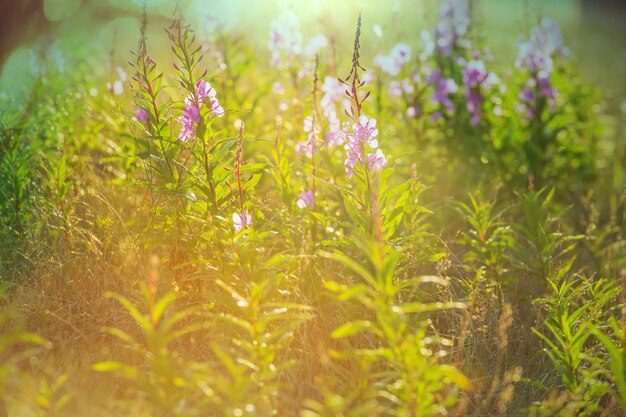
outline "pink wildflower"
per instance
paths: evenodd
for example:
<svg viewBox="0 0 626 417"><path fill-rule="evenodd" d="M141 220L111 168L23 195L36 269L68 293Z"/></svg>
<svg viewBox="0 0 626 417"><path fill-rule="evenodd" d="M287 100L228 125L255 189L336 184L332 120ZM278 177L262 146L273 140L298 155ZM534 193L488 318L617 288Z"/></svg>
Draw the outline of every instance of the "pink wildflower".
<svg viewBox="0 0 626 417"><path fill-rule="evenodd" d="M369 119L363 115L358 118L358 124L353 124L353 132L355 137L362 143L367 143L370 147L374 148L378 148L378 141L374 138L378 135L378 131L376 127L376 119Z"/></svg>
<svg viewBox="0 0 626 417"><path fill-rule="evenodd" d="M337 145L341 145L344 140L341 128L341 124L339 119L335 110L333 110L327 115L328 127L328 132L325 137L325 146Z"/></svg>
<svg viewBox="0 0 626 417"><path fill-rule="evenodd" d="M350 104L345 93L348 89L346 85L339 83L338 79L335 77L326 76L320 90L324 93L320 102L323 113L327 118L331 111L336 111L336 104L341 103L343 109L347 110L350 108Z"/></svg>
<svg viewBox="0 0 626 417"><path fill-rule="evenodd" d="M211 87L210 83L203 80L199 80L196 84L196 92L198 99L198 105L200 108L207 98L209 99L208 106L211 111L211 116L223 117L224 113L224 109L219 105L219 101L216 97L216 93L215 89ZM192 98L188 97L185 101L188 105L192 105Z"/></svg>
<svg viewBox="0 0 626 417"><path fill-rule="evenodd" d="M320 130L318 125L313 126L313 116L309 116L304 119L303 128L304 133L308 133L306 141L299 142L296 146L296 151L299 153L304 153L309 159L313 156L319 137L318 135Z"/></svg>
<svg viewBox="0 0 626 417"><path fill-rule="evenodd" d="M248 214L244 208L241 214L237 213L233 213L232 217L234 228L237 233L241 232L242 230L250 227L252 220L252 216Z"/></svg>
<svg viewBox="0 0 626 417"><path fill-rule="evenodd" d="M148 114L145 109L141 108L137 108L135 112L135 117L134 115L133 119L135 122L144 124L148 122L149 119Z"/></svg>
<svg viewBox="0 0 626 417"><path fill-rule="evenodd" d="M402 43L398 43L391 49L390 56L394 59L401 65L403 65L411 60L411 48L409 45Z"/></svg>
<svg viewBox="0 0 626 417"><path fill-rule="evenodd" d="M409 45L402 43L397 43L392 49L389 55L377 55L374 60L374 66L379 67L384 72L394 77L399 74L405 64L409 62L411 58L411 48Z"/></svg>
<svg viewBox="0 0 626 417"><path fill-rule="evenodd" d="M406 94L412 94L414 90L414 87L410 79L406 78L401 81L392 80L389 84L389 94L394 97L400 97Z"/></svg>
<svg viewBox="0 0 626 417"><path fill-rule="evenodd" d="M210 83L200 79L196 84L195 89L197 104L194 100L194 96L190 95L184 100L186 105L183 111L183 115L177 119L183 125L178 139L183 142L188 142L194 138L196 125L200 120L200 109L205 102L210 110L210 116L223 117L224 111L217 98L215 89L211 87Z"/></svg>
<svg viewBox="0 0 626 417"><path fill-rule="evenodd" d="M377 171L381 169L387 165L387 160L381 149L377 149L375 153L371 153L366 157L367 161L368 167L370 171Z"/></svg>
<svg viewBox="0 0 626 417"><path fill-rule="evenodd" d="M356 167L360 164L367 163L367 168L370 170L378 169L386 165L386 160L382 151L380 150L373 154L369 154L365 159L364 152L364 146L367 144L370 148L374 149L378 148L378 142L376 138L378 132L375 119L369 119L363 115L358 118L358 123L353 124L352 129L352 134L348 133L348 125L345 124L343 133L347 142L344 147L347 157L345 161L346 173L349 178L351 178Z"/></svg>
<svg viewBox="0 0 626 417"><path fill-rule="evenodd" d="M277 66L285 66L291 60L299 56L303 50L303 37L300 28L300 19L292 12L285 12L271 23L270 36L268 44L268 48L272 54L272 65Z"/></svg>
<svg viewBox="0 0 626 417"><path fill-rule="evenodd" d="M301 199L297 200L296 204L299 208L303 209L307 207L314 207L315 202L315 198L313 192L310 190L306 191L304 191L300 192L300 198Z"/></svg>

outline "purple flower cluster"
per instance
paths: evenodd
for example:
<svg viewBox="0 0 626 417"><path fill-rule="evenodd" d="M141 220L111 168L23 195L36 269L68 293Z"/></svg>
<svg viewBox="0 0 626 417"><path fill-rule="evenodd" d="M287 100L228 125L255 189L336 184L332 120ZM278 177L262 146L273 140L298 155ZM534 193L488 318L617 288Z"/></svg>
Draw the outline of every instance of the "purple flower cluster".
<svg viewBox="0 0 626 417"><path fill-rule="evenodd" d="M455 107L449 96L458 91L458 86L453 78L446 78L442 75L442 71L439 69L435 69L427 78L427 83L434 86L435 90L431 98L432 102L452 113L455 111ZM430 116L432 121L440 119L443 115L441 111L437 111Z"/></svg>
<svg viewBox="0 0 626 417"><path fill-rule="evenodd" d="M476 58L467 62L463 68L462 73L464 89L464 96L466 99L466 107L471 116L470 124L475 125L480 124L481 116L481 110L485 101L486 94L492 91L495 87L500 85L500 81L497 75L487 69L484 61L479 59L480 54L475 54ZM500 107L496 105L493 110L497 114L501 113Z"/></svg>
<svg viewBox="0 0 626 417"><path fill-rule="evenodd" d="M414 65L409 68L406 64L410 63L412 56L412 50L409 45L402 43L397 43L391 50L388 55L377 55L374 60L374 66L394 78L388 83L388 92L391 97L398 98L402 97L413 104L407 112L408 117L415 117L422 112L417 104L418 99L411 96L417 91L419 96L419 86L422 80L418 65Z"/></svg>
<svg viewBox="0 0 626 417"><path fill-rule="evenodd" d="M340 121L337 115L336 110L333 109L328 111L325 115L327 119L328 125L328 131L325 137L324 144L325 146L329 146L340 145L343 143L343 138Z"/></svg>
<svg viewBox="0 0 626 417"><path fill-rule="evenodd" d="M555 69L555 59L569 55L569 50L564 47L562 35L558 26L554 21L544 18L537 27L533 29L529 40L521 41L519 45L519 53L515 64L518 69L528 71L529 76L519 96L518 111L524 114L526 118L533 118L536 114L537 101L544 98L551 107L555 106L556 90L552 87L550 79Z"/></svg>
<svg viewBox="0 0 626 417"><path fill-rule="evenodd" d="M323 95L321 102L322 114L319 118L323 117L327 123L327 132L324 138L323 146L341 145L344 141L344 133L341 127L340 121L337 115L337 105L339 104L345 109L350 109L350 104L346 95L347 87L339 82L337 78L326 76L321 89ZM296 143L296 149L297 153L306 155L309 159L313 157L320 142L321 125L321 121L310 115L305 118L303 122L303 131L307 134L306 140ZM304 189L300 194L300 198L296 201L296 205L301 209L315 207L315 197L313 191Z"/></svg>
<svg viewBox="0 0 626 417"><path fill-rule="evenodd" d="M456 111L453 99L455 94L461 94L465 102L465 107L471 117L469 122L473 125L479 124L482 118L485 104L489 98L493 105L494 114L502 114L499 106L500 100L496 95L492 94L496 87L503 88L498 76L486 67L491 58L488 48L481 52L475 48L467 35L471 23L467 0L454 0L442 4L440 11L440 20L432 35L425 31L421 33L422 51L419 56L423 63L421 71L427 74L426 83L434 89L430 101L438 107L430 116L431 120L438 120L445 114L450 114ZM430 69L426 61L432 58L434 69ZM419 114L418 109L414 108L407 114ZM456 68L450 70L450 65ZM456 76L460 72L460 77Z"/></svg>
<svg viewBox="0 0 626 417"><path fill-rule="evenodd" d="M325 113L332 110L336 110L336 104L341 103L343 109L349 110L350 106L350 102L345 93L347 90L347 86L339 82L339 81L336 77L326 76L320 90L324 93L321 99L320 104Z"/></svg>
<svg viewBox="0 0 626 417"><path fill-rule="evenodd" d="M307 140L300 142L296 146L296 151L300 154L304 153L308 158L312 158L315 152L317 144L319 141L319 135L320 129L318 124L314 123L314 119L313 116L308 116L304 119L303 126L303 130L307 135Z"/></svg>
<svg viewBox="0 0 626 417"><path fill-rule="evenodd" d="M309 190L305 190L305 191L300 192L300 197L297 201L296 203L297 207L301 208L302 209L309 207L309 208L313 208L315 204L315 199L313 191Z"/></svg>
<svg viewBox="0 0 626 417"><path fill-rule="evenodd" d="M348 177L351 178L358 164L367 164L367 168L371 171L376 171L387 165L387 161L383 152L378 147L378 141L376 138L378 131L375 119L369 119L362 114L358 119L358 123L354 123L352 127L352 133L348 132L348 124L344 124L344 136L346 141L345 148L347 155L345 162L345 170ZM373 153L369 153L365 157L365 145L377 150Z"/></svg>
<svg viewBox="0 0 626 417"><path fill-rule="evenodd" d="M440 12L440 20L434 31L434 43L428 47L444 56L451 56L455 47L469 48L470 42L464 38L467 33L470 23L470 19L468 5L466 0L452 0L441 5Z"/></svg>
<svg viewBox="0 0 626 417"><path fill-rule="evenodd" d="M195 89L195 97L191 93L185 100L186 105L183 111L183 115L177 119L182 125L181 131L178 138L182 142L187 142L193 140L197 123L200 121L200 112L202 105L206 103L210 110L211 117L216 116L221 118L224 114L224 109L220 105L217 98L215 89L207 82L203 80L199 80L196 84Z"/></svg>
<svg viewBox="0 0 626 417"><path fill-rule="evenodd" d="M343 84L339 83L338 79L334 77L326 76L321 87L323 94L320 103L323 115L326 119L328 124L328 131L324 139L324 146L339 145L343 144L343 138L340 121L337 114L337 105L339 104L343 110L347 111L350 107L350 103L346 95L347 87Z"/></svg>
<svg viewBox="0 0 626 417"><path fill-rule="evenodd" d="M406 94L412 94L414 91L414 86L410 78L404 78L402 81L394 80L389 83L389 94L393 97L400 97Z"/></svg>
<svg viewBox="0 0 626 417"><path fill-rule="evenodd" d="M268 47L272 55L272 65L279 66L284 64L285 60L289 60L294 58L301 54L303 49L303 36L300 30L300 21L297 15L292 12L284 12L271 23L270 36Z"/></svg>
<svg viewBox="0 0 626 417"><path fill-rule="evenodd" d="M397 43L392 49L389 55L377 55L374 60L374 66L379 68L384 72L395 78L401 71L404 65L411 60L412 51L409 45L402 43Z"/></svg>
<svg viewBox="0 0 626 417"><path fill-rule="evenodd" d="M141 108L137 108L135 112L135 116L133 118L134 121L141 124L145 124L149 121L149 117L147 112L145 109Z"/></svg>
<svg viewBox="0 0 626 417"><path fill-rule="evenodd" d="M305 44L301 29L301 25L299 17L294 13L290 11L286 11L276 18L270 25L270 35L268 44L268 48L272 55L271 63L275 66L282 67L288 67L294 60L302 55L308 58L312 58L328 45L328 39L322 34L318 34L310 38ZM304 72L299 70L298 75L300 77L304 76Z"/></svg>
<svg viewBox="0 0 626 417"><path fill-rule="evenodd" d="M425 31L421 33L422 50L418 54L419 61L418 65L412 67L409 72L404 70L404 65L411 60L412 52L410 46L400 43L394 46L389 55L377 55L373 64L383 72L395 78L388 85L389 95L393 97L403 97L408 103L406 115L412 118L421 115L423 110L423 101L422 97L427 86L433 89L430 101L438 107L431 115L431 120L436 120L442 117L444 113L451 113L456 110L451 96L458 92L460 80L455 80L440 65L441 57L448 58L454 58L453 63L461 65L465 62L463 56L471 45L470 41L465 38L470 24L468 6L466 0L453 0L442 4L440 12L440 20L433 33ZM472 96L473 106L479 101L475 90ZM434 56L434 68L427 61ZM452 55L455 51L464 53Z"/></svg>
<svg viewBox="0 0 626 417"><path fill-rule="evenodd" d="M420 55L420 60L425 61L432 57L454 58L454 63L461 65L465 64L464 54L459 54L458 49L466 50L471 47L471 42L465 38L470 24L469 10L466 0L452 0L441 5L440 10L439 21L432 35L424 30L421 34L422 51ZM454 113L456 109L451 97L459 91L459 85L455 79L448 76L439 65L439 59L435 59L435 70L424 65L423 70L426 74L426 83L432 87L433 91L430 100L438 108L430 115L430 119L434 121L442 118L445 113ZM473 101L472 107L482 103L482 98L475 94L470 97ZM418 114L417 109L413 109L409 114ZM472 78L467 81L473 82Z"/></svg>
<svg viewBox="0 0 626 417"><path fill-rule="evenodd" d="M552 20L547 18L543 18L538 26L532 30L530 40L519 42L519 53L516 62L516 67L520 69L525 68L534 73L544 71L551 73L554 69L554 59L558 57L565 57L569 55L569 49L564 46L563 38L558 24Z"/></svg>
<svg viewBox="0 0 626 417"><path fill-rule="evenodd" d="M374 171L378 170L387 165L387 161L385 156L381 149L376 149L376 151L367 155L366 160L369 171Z"/></svg>

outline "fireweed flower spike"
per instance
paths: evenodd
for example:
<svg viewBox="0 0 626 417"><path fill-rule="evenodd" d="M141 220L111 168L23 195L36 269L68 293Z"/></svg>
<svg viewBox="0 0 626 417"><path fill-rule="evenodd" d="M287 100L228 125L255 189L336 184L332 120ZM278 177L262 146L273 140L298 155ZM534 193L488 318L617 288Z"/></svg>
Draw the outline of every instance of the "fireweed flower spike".
<svg viewBox="0 0 626 417"><path fill-rule="evenodd" d="M194 100L194 96L190 94L185 100L186 105L183 111L183 115L177 119L182 126L179 138L180 142L190 142L195 136L195 129L200 120L200 112L203 104L207 104L210 110L210 117L222 117L224 114L224 109L220 106L217 98L215 89L207 82L203 80L199 80L196 84L195 89L197 104Z"/></svg>
<svg viewBox="0 0 626 417"><path fill-rule="evenodd" d="M550 107L554 107L557 95L556 90L552 87L550 78L555 69L555 61L559 58L566 57L570 52L563 44L563 39L559 27L553 20L543 18L539 26L533 29L529 40L520 42L518 56L516 62L516 67L521 70L525 70L530 74L519 96L518 111L524 114L527 119L535 117L536 113L537 101L544 98Z"/></svg>
<svg viewBox="0 0 626 417"><path fill-rule="evenodd" d="M348 91L347 87L336 78L327 76L321 86L321 90L323 94L320 103L322 110L322 115L326 118L328 131L324 139L324 146L342 145L343 141L343 136L341 128L341 124L337 114L337 104L340 104L342 110L347 111L350 107L350 103L347 98L346 94Z"/></svg>
<svg viewBox="0 0 626 417"><path fill-rule="evenodd" d="M480 123L481 117L481 108L485 100L485 95L498 86L500 86L500 81L496 74L491 71L487 70L484 61L477 58L466 63L462 70L462 74L464 89L464 94L467 101L466 107L471 116L471 124L476 125ZM495 114L501 113L497 105L494 109ZM479 52L474 55L480 56Z"/></svg>
<svg viewBox="0 0 626 417"><path fill-rule="evenodd" d="M328 132L325 137L324 145L327 146L339 145L343 144L343 137L341 129L341 124L339 119L335 110L333 110L327 115L328 127Z"/></svg>
<svg viewBox="0 0 626 417"><path fill-rule="evenodd" d="M184 101L183 114L177 119L182 126L178 139L183 142L191 141L196 135L197 124L204 120L201 110L204 103L210 109L209 117L221 117L224 112L217 99L215 90L203 79L207 73L206 69L197 80L194 76L199 63L202 59L200 52L203 47L196 42L196 37L189 25L185 22L179 2L176 1L175 18L171 25L166 31L172 44L172 50L177 58L173 65L177 72L180 83L185 89L188 94Z"/></svg>
<svg viewBox="0 0 626 417"><path fill-rule="evenodd" d="M304 119L303 126L303 130L307 135L307 141L300 142L296 145L296 149L297 153L304 153L308 158L312 158L315 151L316 145L319 140L319 132L320 130L318 125L314 123L314 119L313 116L308 116Z"/></svg>
<svg viewBox="0 0 626 417"><path fill-rule="evenodd" d="M147 4L144 0L140 31L140 35L137 52L133 53L135 60L131 64L134 70L130 80L133 84L133 100L136 106L134 118L136 122L141 123L150 134L157 150L165 164L171 178L175 178L175 169L173 165L174 155L166 150L170 145L163 140L162 129L164 125L162 122L164 107L159 105L160 83L163 74L157 70L157 63L149 56L146 31L148 26Z"/></svg>
<svg viewBox="0 0 626 417"><path fill-rule="evenodd" d="M309 190L305 190L300 193L300 198L296 202L297 207L303 209L308 207L314 210L315 206L316 182L316 164L315 155L319 140L319 124L315 117L321 117L318 108L318 63L319 65L318 57L316 56L314 69L312 94L313 110L312 114L304 119L303 131L307 134L307 140L298 144L296 148L298 153L305 153L307 157L311 159L310 163L311 167L310 186ZM312 233L313 239L315 236L315 232L313 228ZM331 114L335 114L334 109Z"/></svg>
<svg viewBox="0 0 626 417"><path fill-rule="evenodd" d="M469 8L466 0L452 0L441 4L438 24L432 34L425 32L421 33L422 52L418 56L423 63L428 59L433 58L435 68L431 70L426 66L422 66L423 72L426 77L425 82L434 88L431 98L431 102L439 106L437 110L429 116L433 121L456 112L450 96L458 91L459 85L448 69L451 66L464 65L466 52L471 48L471 42L467 37L470 24Z"/></svg>
<svg viewBox="0 0 626 417"><path fill-rule="evenodd" d="M375 119L369 119L365 116L361 115L357 123L352 126L352 133L347 133L345 149L347 154L347 158L345 162L346 169L346 173L351 179L355 168L359 163L363 163L372 159L374 154L368 154L366 158L364 155L364 146L367 145L373 149L378 148L378 141L376 137L378 134L377 123ZM384 155L379 148L376 153L378 160L385 160ZM368 169L372 172L374 165L368 163Z"/></svg>
<svg viewBox="0 0 626 417"><path fill-rule="evenodd" d="M348 76L345 80L338 80L349 88L348 96L353 100L354 105L347 113L355 122L350 133L348 122L343 127L343 135L345 142L344 148L346 152L345 169L348 178L352 178L353 174L358 167L365 169L369 189L370 185L368 171L377 171L386 165L386 159L382 150L378 149L378 141L376 137L378 133L377 120L361 114L361 106L364 100L369 96L369 91L360 99L358 89L364 85L359 77L358 70L366 71L359 63L359 58L361 19L359 14L355 40L352 67ZM406 58L410 58L410 48L401 47L396 49L395 55ZM376 152L365 155L365 144Z"/></svg>
<svg viewBox="0 0 626 417"><path fill-rule="evenodd" d="M481 123L486 102L490 100L492 112L496 115L501 115L500 98L495 93L496 86L502 92L504 88L499 79L488 67L487 63L492 59L488 47L481 51L474 48L468 34L471 22L467 0L450 0L441 5L439 21L433 33L421 32L422 52L419 56L421 62L422 73L426 76L425 81L432 89L431 101L437 107L430 115L430 120L434 121L446 117L452 117L458 110L454 104L462 93L465 107L470 116L470 124L474 126ZM404 91L396 84L390 93L400 94ZM412 109L410 114L419 114L419 109ZM426 60L430 60L433 68L426 64Z"/></svg>
<svg viewBox="0 0 626 417"><path fill-rule="evenodd" d="M455 107L449 96L457 92L458 91L458 87L455 81L451 78L444 78L442 75L441 70L437 69L430 74L427 80L427 82L435 87L435 91L431 99L432 102L444 108L451 113L455 112ZM431 115L431 120L436 120L442 117L442 112L437 112Z"/></svg>
<svg viewBox="0 0 626 417"><path fill-rule="evenodd" d="M220 106L217 98L215 89L211 87L209 83L203 80L199 80L196 85L196 90L198 102L198 105L200 108L208 97L208 106L211 111L211 116L223 117L224 113L224 109ZM186 100L186 104L192 104L192 99L188 97Z"/></svg>
<svg viewBox="0 0 626 417"><path fill-rule="evenodd" d="M469 40L464 38L470 25L469 8L466 0L454 0L442 4L440 10L440 20L435 30L435 42L434 47L438 53L444 56L451 56L455 47L467 48L470 44Z"/></svg>

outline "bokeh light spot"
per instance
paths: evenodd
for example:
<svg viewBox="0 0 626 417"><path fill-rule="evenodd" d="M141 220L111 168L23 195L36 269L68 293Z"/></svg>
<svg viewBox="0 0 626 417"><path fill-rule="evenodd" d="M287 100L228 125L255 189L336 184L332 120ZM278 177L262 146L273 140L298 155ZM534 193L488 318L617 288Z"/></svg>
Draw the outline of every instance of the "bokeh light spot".
<svg viewBox="0 0 626 417"><path fill-rule="evenodd" d="M77 10L81 3L81 0L44 0L44 13L47 19L52 21L56 21L64 19L70 16Z"/></svg>

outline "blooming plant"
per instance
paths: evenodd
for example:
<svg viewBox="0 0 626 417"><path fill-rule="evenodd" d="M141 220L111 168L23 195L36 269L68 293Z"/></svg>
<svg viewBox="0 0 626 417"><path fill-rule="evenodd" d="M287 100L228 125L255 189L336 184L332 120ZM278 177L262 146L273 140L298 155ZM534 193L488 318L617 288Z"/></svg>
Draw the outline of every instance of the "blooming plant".
<svg viewBox="0 0 626 417"><path fill-rule="evenodd" d="M209 83L203 80L199 80L196 85L195 95L188 96L185 100L185 107L183 111L183 115L178 119L182 126L179 138L182 142L187 142L191 140L195 137L195 125L199 124L201 109L205 102L210 111L210 117L224 117L224 109L220 106L216 96L216 92Z"/></svg>
<svg viewBox="0 0 626 417"><path fill-rule="evenodd" d="M559 60L565 58L569 53L568 49L563 46L563 39L559 27L555 22L544 17L538 26L534 28L529 39L525 41L521 41L519 45L519 53L515 64L518 69L528 72L528 78L524 87L518 96L520 101L518 109L528 118L538 117L537 112L543 104L540 102L545 102L550 108L554 108L556 96L556 90L552 87L550 79L551 75L559 64Z"/></svg>

